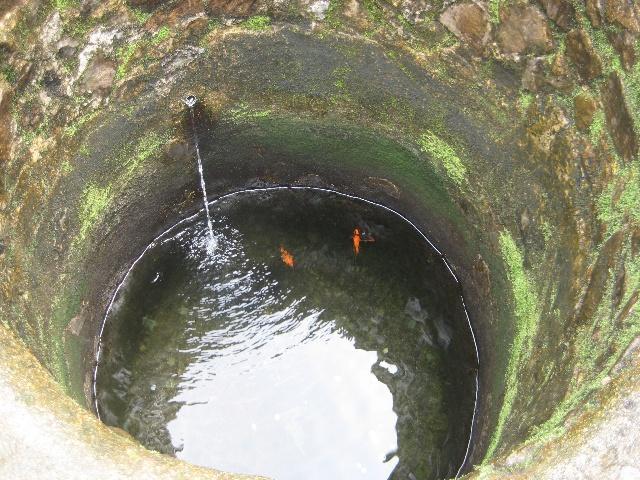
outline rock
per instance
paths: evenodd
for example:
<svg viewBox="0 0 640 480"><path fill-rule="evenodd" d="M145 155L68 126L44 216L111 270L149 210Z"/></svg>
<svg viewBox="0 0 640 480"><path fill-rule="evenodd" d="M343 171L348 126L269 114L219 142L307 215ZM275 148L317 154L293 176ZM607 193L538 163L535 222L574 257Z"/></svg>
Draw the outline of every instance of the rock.
<svg viewBox="0 0 640 480"><path fill-rule="evenodd" d="M613 309L618 308L626 290L626 269L624 263L622 263L621 268L616 272L613 291L612 294L612 305Z"/></svg>
<svg viewBox="0 0 640 480"><path fill-rule="evenodd" d="M84 74L83 86L86 91L91 92L100 96L104 96L108 95L114 82L117 65L111 60L98 55L88 66Z"/></svg>
<svg viewBox="0 0 640 480"><path fill-rule="evenodd" d="M76 54L79 43L73 39L67 38L63 38L56 44L57 52L57 56L60 58L71 58Z"/></svg>
<svg viewBox="0 0 640 480"><path fill-rule="evenodd" d="M450 7L441 15L440 22L444 25L459 39L469 44L478 51L481 51L489 41L491 33L491 25L489 16L485 9L474 3L463 3L454 5Z"/></svg>
<svg viewBox="0 0 640 480"><path fill-rule="evenodd" d="M77 76L80 77L85 71L94 55L98 52L102 52L103 55L109 55L113 50L115 41L122 37L123 33L117 29L106 29L101 26L93 30L89 35L89 37L84 47L78 54L78 59Z"/></svg>
<svg viewBox="0 0 640 480"><path fill-rule="evenodd" d="M479 286L480 291L485 295L489 296L491 289L491 278L490 271L489 267L487 263L480 254L477 254L473 264L473 272L475 279Z"/></svg>
<svg viewBox="0 0 640 480"><path fill-rule="evenodd" d="M635 47L638 41L638 37L626 30L619 32L614 32L609 35L609 40L620 56L621 62L624 69L628 71L635 65L636 57Z"/></svg>
<svg viewBox="0 0 640 480"><path fill-rule="evenodd" d="M25 105L22 111L21 125L27 126L33 129L38 127L43 122L45 115L44 108L41 104L36 102L34 102Z"/></svg>
<svg viewBox="0 0 640 480"><path fill-rule="evenodd" d="M620 358L616 363L611 370L611 375L617 375L620 371L629 366L634 357L640 354L640 335L631 342Z"/></svg>
<svg viewBox="0 0 640 480"><path fill-rule="evenodd" d="M394 198L400 198L400 190L396 184L385 178L375 177L367 177L366 182L373 187L379 189L384 193Z"/></svg>
<svg viewBox="0 0 640 480"><path fill-rule="evenodd" d="M429 21L428 18L429 13L437 9L437 3L435 6L431 0L401 0L399 7L401 10L403 17L413 24L421 24Z"/></svg>
<svg viewBox="0 0 640 480"><path fill-rule="evenodd" d="M636 259L635 258L640 252L640 228L635 228L631 236L631 253L632 259Z"/></svg>
<svg viewBox="0 0 640 480"><path fill-rule="evenodd" d="M584 30L573 30L566 35L566 50L567 56L571 59L580 75L585 81L589 81L599 76L602 72L602 63L600 58L594 49L590 39Z"/></svg>
<svg viewBox="0 0 640 480"><path fill-rule="evenodd" d="M84 316L80 315L75 315L69 322L64 331L76 336L79 336L82 330L84 323Z"/></svg>
<svg viewBox="0 0 640 480"><path fill-rule="evenodd" d="M163 4L163 0L127 0L126 2L130 7L141 10L147 12L151 12Z"/></svg>
<svg viewBox="0 0 640 480"><path fill-rule="evenodd" d="M62 33L62 22L59 10L55 10L50 16L45 23L39 38L43 45L47 47L55 43L59 40Z"/></svg>
<svg viewBox="0 0 640 480"><path fill-rule="evenodd" d="M574 98L575 115L576 125L578 129L585 130L589 128L593 120L593 117L597 108L597 102L586 92L582 92Z"/></svg>
<svg viewBox="0 0 640 480"><path fill-rule="evenodd" d="M208 20L205 3L203 0L193 0L186 2L178 2L170 9L163 9L157 12L147 23L148 29L157 30L165 26L180 28L187 26L199 19L206 25Z"/></svg>
<svg viewBox="0 0 640 480"><path fill-rule="evenodd" d="M557 55L550 67L545 57L533 57L528 60L522 78L522 87L527 90L534 92L538 92L549 88L567 92L573 90L573 85L568 75L568 71L564 55Z"/></svg>
<svg viewBox="0 0 640 480"><path fill-rule="evenodd" d="M632 31L633 32L640 33L640 5L637 1L623 0L607 0L604 4L605 8L604 10L605 16L608 22L617 24Z"/></svg>
<svg viewBox="0 0 640 480"><path fill-rule="evenodd" d="M575 309L575 325L583 325L591 316L595 312L605 293L610 272L614 265L623 243L624 237L624 233L620 231L613 235L605 242L591 271L586 290Z"/></svg>
<svg viewBox="0 0 640 480"><path fill-rule="evenodd" d="M523 88L532 92L538 92L546 85L545 70L546 63L544 57L533 57L528 60L526 67L521 80Z"/></svg>
<svg viewBox="0 0 640 480"><path fill-rule="evenodd" d="M530 225L531 225L531 213L527 206L523 209L522 209L516 219L522 238L525 239Z"/></svg>
<svg viewBox="0 0 640 480"><path fill-rule="evenodd" d="M574 21L575 11L573 6L568 0L540 0L545 9L547 16L557 24L561 29L568 30Z"/></svg>
<svg viewBox="0 0 640 480"><path fill-rule="evenodd" d="M251 15L256 12L256 11L261 3L255 0L210 0L208 3L209 14L216 16L220 15L237 16L246 16Z"/></svg>
<svg viewBox="0 0 640 480"><path fill-rule="evenodd" d="M42 83L45 88L49 93L54 95L58 94L61 83L61 79L57 74L55 70L50 70L45 71L42 79Z"/></svg>
<svg viewBox="0 0 640 480"><path fill-rule="evenodd" d="M634 158L638 151L638 145L634 129L633 120L625 102L622 82L617 73L613 72L609 77L607 81L601 88L604 109L608 128L611 135L617 151L625 161L630 161Z"/></svg>
<svg viewBox="0 0 640 480"><path fill-rule="evenodd" d="M562 109L549 100L540 107L536 107L536 111L531 115L531 124L527 129L527 136L531 147L541 152L549 154L553 143L559 133L567 127L569 123Z"/></svg>
<svg viewBox="0 0 640 480"><path fill-rule="evenodd" d="M324 20L327 11L329 6L329 0L317 0L309 5L308 10L316 19L320 20Z"/></svg>
<svg viewBox="0 0 640 480"><path fill-rule="evenodd" d="M570 77L571 73L566 55L560 52L555 55L555 56L551 66L551 72L552 76L549 80L550 84L555 88L567 92L572 91L574 87L574 83Z"/></svg>
<svg viewBox="0 0 640 480"><path fill-rule="evenodd" d="M545 16L537 7L530 5L517 5L506 8L502 15L501 22L498 30L497 37L498 43L501 51L506 54L545 53L550 51L553 47L553 42L550 29Z"/></svg>
<svg viewBox="0 0 640 480"><path fill-rule="evenodd" d="M628 465L619 468L618 476L619 480L632 480L640 478L640 469L633 466Z"/></svg>
<svg viewBox="0 0 640 480"><path fill-rule="evenodd" d="M102 0L82 0L81 4L81 8L80 12L82 17L87 17L91 16L93 12L99 8Z"/></svg>
<svg viewBox="0 0 640 480"><path fill-rule="evenodd" d="M604 14L602 0L586 0L586 11L592 26L597 28L601 25Z"/></svg>
<svg viewBox="0 0 640 480"><path fill-rule="evenodd" d="M0 125L3 125L0 129L0 166L3 167L8 160L11 149L12 135L12 130L11 126L12 122L12 110L13 90L0 76ZM2 193L2 187L0 187L0 196Z"/></svg>

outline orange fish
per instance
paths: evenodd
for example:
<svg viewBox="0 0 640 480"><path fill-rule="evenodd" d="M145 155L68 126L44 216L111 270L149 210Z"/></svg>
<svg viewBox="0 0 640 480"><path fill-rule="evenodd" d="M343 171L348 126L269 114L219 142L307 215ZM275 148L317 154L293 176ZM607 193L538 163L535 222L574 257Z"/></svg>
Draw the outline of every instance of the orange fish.
<svg viewBox="0 0 640 480"><path fill-rule="evenodd" d="M372 236L360 231L360 229L356 227L351 238L353 242L353 247L355 255L358 255L360 251L360 242L366 242L371 243L376 241Z"/></svg>
<svg viewBox="0 0 640 480"><path fill-rule="evenodd" d="M283 263L289 267L293 268L295 264L294 256L281 245L280 246L280 252Z"/></svg>
<svg viewBox="0 0 640 480"><path fill-rule="evenodd" d="M360 250L360 246L361 238L360 230L357 228L355 228L352 237L351 236L353 243L353 247L355 255L358 255Z"/></svg>

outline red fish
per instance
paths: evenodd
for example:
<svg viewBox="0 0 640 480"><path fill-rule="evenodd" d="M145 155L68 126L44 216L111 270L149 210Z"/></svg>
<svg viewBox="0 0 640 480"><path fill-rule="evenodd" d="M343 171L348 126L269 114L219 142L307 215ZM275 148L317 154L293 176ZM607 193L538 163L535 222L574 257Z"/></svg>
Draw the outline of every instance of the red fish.
<svg viewBox="0 0 640 480"><path fill-rule="evenodd" d="M280 250L281 258L284 264L291 268L293 268L295 264L295 260L293 255L288 251L285 249L283 245L280 245Z"/></svg>
<svg viewBox="0 0 640 480"><path fill-rule="evenodd" d="M361 238L360 230L357 228L355 228L352 237L351 236L353 243L353 247L355 255L358 255L360 250L360 246Z"/></svg>
<svg viewBox="0 0 640 480"><path fill-rule="evenodd" d="M360 231L360 229L356 227L351 238L353 242L353 247L355 255L358 255L360 251L360 242L366 242L371 243L375 241L375 240L372 236Z"/></svg>

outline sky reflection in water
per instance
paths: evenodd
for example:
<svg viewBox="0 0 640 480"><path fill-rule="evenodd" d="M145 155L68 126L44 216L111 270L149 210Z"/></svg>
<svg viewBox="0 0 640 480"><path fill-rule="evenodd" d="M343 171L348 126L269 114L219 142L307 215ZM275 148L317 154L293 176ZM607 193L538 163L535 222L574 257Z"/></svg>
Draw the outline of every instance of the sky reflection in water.
<svg viewBox="0 0 640 480"><path fill-rule="evenodd" d="M407 224L386 212L330 194L313 192L281 192L266 194L247 194L213 204L211 209L219 245L214 256L206 252L207 228L200 218L151 249L131 273L107 320L104 360L98 371L98 401L103 419L130 432L147 447L202 465L230 471L261 474L280 479L432 479L454 474L464 454L473 404L472 357L455 286L439 260ZM376 241L362 243L360 254L355 257L350 237L356 225ZM295 257L293 269L282 262L281 245Z"/></svg>

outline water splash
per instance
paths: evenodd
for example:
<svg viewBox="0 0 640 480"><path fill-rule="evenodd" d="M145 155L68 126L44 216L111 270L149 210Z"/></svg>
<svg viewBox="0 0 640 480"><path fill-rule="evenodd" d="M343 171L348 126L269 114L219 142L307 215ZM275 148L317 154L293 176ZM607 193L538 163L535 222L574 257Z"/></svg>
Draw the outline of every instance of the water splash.
<svg viewBox="0 0 640 480"><path fill-rule="evenodd" d="M197 98L192 95L188 95L184 100L185 105L189 108L191 119L193 133L194 143L196 151L197 165L199 175L204 207L206 214L207 224L209 235L209 241L207 245L207 251L211 254L213 254L217 248L217 240L214 234L211 217L208 204L206 188L201 157L199 147L199 142L195 122L194 106L197 102Z"/></svg>

